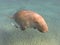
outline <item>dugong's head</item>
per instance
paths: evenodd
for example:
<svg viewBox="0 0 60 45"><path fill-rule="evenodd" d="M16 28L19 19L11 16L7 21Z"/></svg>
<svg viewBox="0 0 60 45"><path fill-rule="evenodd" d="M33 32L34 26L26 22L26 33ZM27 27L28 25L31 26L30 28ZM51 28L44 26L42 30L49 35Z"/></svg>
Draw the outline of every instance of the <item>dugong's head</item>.
<svg viewBox="0 0 60 45"><path fill-rule="evenodd" d="M43 21L42 23L36 22L36 27L38 31L43 32L48 32L48 28L47 24L43 24Z"/></svg>
<svg viewBox="0 0 60 45"><path fill-rule="evenodd" d="M38 30L38 31L43 32L48 32L48 28L47 24L41 15L40 18L39 16L35 23L36 27Z"/></svg>

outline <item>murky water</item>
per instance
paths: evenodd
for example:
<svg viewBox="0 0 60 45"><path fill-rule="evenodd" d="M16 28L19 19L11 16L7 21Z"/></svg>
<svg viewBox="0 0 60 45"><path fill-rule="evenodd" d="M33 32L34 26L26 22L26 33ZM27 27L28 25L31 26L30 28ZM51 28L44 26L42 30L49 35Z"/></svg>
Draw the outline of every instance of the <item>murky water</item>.
<svg viewBox="0 0 60 45"><path fill-rule="evenodd" d="M0 45L60 45L60 0L0 0ZM39 32L36 30L32 29L28 29L25 31L24 32L19 29L18 29L11 25L11 23L14 23L15 24L14 20L8 17L9 16L13 16L11 15L15 14L15 11L16 13L19 9L20 11L22 9L32 10L42 15L46 21L48 25L49 29L49 30L47 33L43 33Z"/></svg>

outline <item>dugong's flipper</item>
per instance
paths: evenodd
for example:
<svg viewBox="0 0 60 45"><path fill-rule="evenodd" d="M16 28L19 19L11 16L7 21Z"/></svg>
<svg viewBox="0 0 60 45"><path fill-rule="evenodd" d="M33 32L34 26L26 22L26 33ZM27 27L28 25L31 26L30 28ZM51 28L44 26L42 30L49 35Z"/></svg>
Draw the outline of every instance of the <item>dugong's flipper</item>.
<svg viewBox="0 0 60 45"><path fill-rule="evenodd" d="M26 29L26 25L25 27L22 23L20 26L21 30L25 31L24 30Z"/></svg>
<svg viewBox="0 0 60 45"><path fill-rule="evenodd" d="M35 29L36 29L36 27L32 27Z"/></svg>

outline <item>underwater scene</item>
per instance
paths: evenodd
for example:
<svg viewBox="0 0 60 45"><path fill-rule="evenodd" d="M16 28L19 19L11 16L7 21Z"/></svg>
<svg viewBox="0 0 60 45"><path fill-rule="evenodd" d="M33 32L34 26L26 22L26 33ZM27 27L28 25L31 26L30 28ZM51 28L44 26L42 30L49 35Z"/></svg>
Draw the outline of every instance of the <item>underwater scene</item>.
<svg viewBox="0 0 60 45"><path fill-rule="evenodd" d="M0 45L60 45L60 0L0 0ZM48 32L44 33L42 33L36 30L37 29L29 28L24 31L23 32L20 28L16 28L16 27L12 25L12 23L15 24L17 24L14 20L9 17L13 16L17 11L22 10L24 9L27 10L31 10L38 13L42 16L43 16L43 17L46 21L48 25Z"/></svg>

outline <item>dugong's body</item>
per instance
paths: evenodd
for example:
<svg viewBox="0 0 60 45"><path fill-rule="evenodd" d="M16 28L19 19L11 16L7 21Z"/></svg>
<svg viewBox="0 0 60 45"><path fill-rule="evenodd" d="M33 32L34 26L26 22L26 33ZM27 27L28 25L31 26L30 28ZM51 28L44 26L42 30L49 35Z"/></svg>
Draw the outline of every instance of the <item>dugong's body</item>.
<svg viewBox="0 0 60 45"><path fill-rule="evenodd" d="M14 19L20 27L22 31L23 30L24 30L29 27L34 27L32 28L36 29L41 32L47 32L48 31L48 27L45 21L42 16L38 14L35 12L27 10L22 10L20 11L19 11L16 13L15 14L13 17Z"/></svg>

